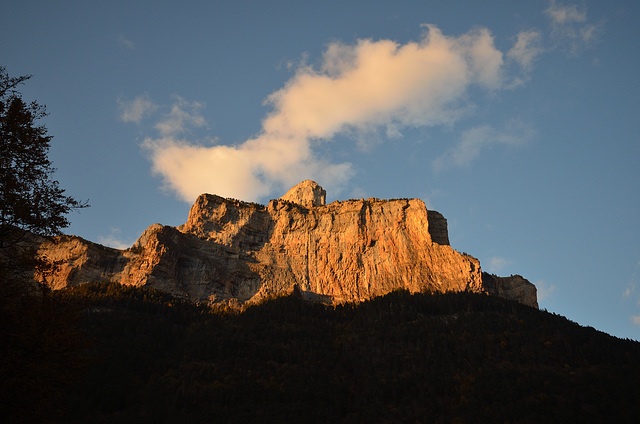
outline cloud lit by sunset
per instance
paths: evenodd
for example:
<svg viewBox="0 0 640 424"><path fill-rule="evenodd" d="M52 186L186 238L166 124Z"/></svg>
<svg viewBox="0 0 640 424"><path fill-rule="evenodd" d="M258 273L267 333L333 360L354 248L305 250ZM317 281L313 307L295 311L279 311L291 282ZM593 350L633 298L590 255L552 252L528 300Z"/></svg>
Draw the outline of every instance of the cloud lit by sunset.
<svg viewBox="0 0 640 424"><path fill-rule="evenodd" d="M401 136L403 128L449 124L464 116L469 106L465 98L468 87L475 85L490 91L502 88L509 82L504 73L503 53L496 48L491 33L485 28L476 29L457 37L444 35L435 25L427 25L422 40L401 45L389 40L360 40L353 45L332 42L324 52L321 66L301 65L284 87L270 95L265 102L273 109L262 122L262 130L255 137L235 146L212 143L208 145L195 143L184 137L185 124L203 125L198 109L182 100L174 105L170 114L155 126L163 136L158 138L147 138L143 144L151 159L154 172L162 177L166 187L189 203L205 191L225 196L256 200L306 178L317 179L331 189L339 188L354 172L350 163L330 163L316 156L314 146L339 134L354 134L382 129L391 139ZM518 53L525 54L526 44L520 39Z"/></svg>

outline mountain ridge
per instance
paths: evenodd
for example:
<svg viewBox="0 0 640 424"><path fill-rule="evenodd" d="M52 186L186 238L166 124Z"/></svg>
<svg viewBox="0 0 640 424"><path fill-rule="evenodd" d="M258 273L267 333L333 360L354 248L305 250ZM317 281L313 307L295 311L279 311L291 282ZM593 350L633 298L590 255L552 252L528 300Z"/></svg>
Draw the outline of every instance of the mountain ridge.
<svg viewBox="0 0 640 424"><path fill-rule="evenodd" d="M266 298L291 293L296 286L307 299L335 303L362 301L402 288L412 292L433 291L437 292L456 291L482 292L516 300L537 308L536 287L520 276L498 277L483 273L477 258L455 251L449 244L446 219L439 212L428 210L420 199L353 199L326 204L326 192L316 182L305 180L266 206L208 194L200 195L191 208L187 222L177 227L152 224L130 248L125 250L110 249L74 236L63 236L41 244L40 255L59 264L47 282L55 290L88 282L111 281L134 286L148 286L197 302L237 304L254 303Z"/></svg>

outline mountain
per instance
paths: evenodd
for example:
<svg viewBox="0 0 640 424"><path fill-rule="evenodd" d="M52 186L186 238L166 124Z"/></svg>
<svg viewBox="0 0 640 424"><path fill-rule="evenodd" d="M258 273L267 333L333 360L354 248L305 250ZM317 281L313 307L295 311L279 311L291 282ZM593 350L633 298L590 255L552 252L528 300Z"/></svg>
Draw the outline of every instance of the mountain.
<svg viewBox="0 0 640 424"><path fill-rule="evenodd" d="M70 235L51 239L28 236L40 246L38 254L56 264L53 273L37 277L58 291L41 290L41 295L5 295L0 330L0 413L10 422L121 423L367 422L494 423L636 422L639 414L640 342L622 340L537 308L535 286L520 276L501 277L482 272L479 261L450 247L446 219L416 199L361 199L326 203L326 192L313 181L305 181L265 206L204 193L192 206L186 223L177 227L152 224L128 250L111 249Z"/></svg>
<svg viewBox="0 0 640 424"><path fill-rule="evenodd" d="M457 292L464 291L493 294L537 307L536 287L520 276L499 277L483 273L477 259L453 249L449 244L446 219L439 212L428 210L420 199L383 200L375 198L339 201L326 205L326 192L315 182L307 180L295 186L279 199L271 200L267 206L206 194L200 195L190 210L187 222L177 228L153 223L128 250L111 249L73 236L65 236L42 241L40 255L58 264L57 270L45 280L52 288L59 289L89 282L110 281L130 286L155 288L192 301L238 305L257 302L297 290L303 298L335 304L369 299L400 289L416 292Z"/></svg>

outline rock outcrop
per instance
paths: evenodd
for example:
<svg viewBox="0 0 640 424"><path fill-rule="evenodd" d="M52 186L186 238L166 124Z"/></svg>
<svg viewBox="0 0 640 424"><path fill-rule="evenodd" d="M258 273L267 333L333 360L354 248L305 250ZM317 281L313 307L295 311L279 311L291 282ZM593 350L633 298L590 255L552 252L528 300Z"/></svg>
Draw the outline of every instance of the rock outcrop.
<svg viewBox="0 0 640 424"><path fill-rule="evenodd" d="M326 192L314 182L306 180L294 187L279 199L272 200L266 207L203 193L191 207L187 222L177 228L155 224L147 229L130 249L122 251L99 246L76 237L61 237L54 243L43 243L41 254L64 263L49 281L54 289L92 281L116 281L126 285L149 286L197 301L244 303L295 291L306 298L332 303L365 300L398 289L416 291L464 291L485 292L515 299L536 307L535 286L517 281L518 288L511 289L508 281L484 282L478 259L453 250L449 245L446 220L440 213L427 210L423 202L417 199L382 200L374 198L326 203Z"/></svg>
<svg viewBox="0 0 640 424"><path fill-rule="evenodd" d="M482 277L484 290L494 295L505 298L516 300L522 303L538 308L537 295L537 290L534 284L531 283L520 275L512 275L508 277L501 277L483 272Z"/></svg>
<svg viewBox="0 0 640 424"><path fill-rule="evenodd" d="M280 198L281 200L290 201L301 205L307 208L317 207L326 205L326 191L314 181L309 180L305 180L290 189L285 195Z"/></svg>

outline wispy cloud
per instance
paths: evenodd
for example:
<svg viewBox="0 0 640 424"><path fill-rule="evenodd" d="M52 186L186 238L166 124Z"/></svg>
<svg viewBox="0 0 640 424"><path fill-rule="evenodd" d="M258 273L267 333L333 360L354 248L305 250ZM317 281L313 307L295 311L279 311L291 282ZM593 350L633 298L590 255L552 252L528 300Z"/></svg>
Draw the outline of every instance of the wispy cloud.
<svg viewBox="0 0 640 424"><path fill-rule="evenodd" d="M338 189L355 173L350 162L331 163L316 154L318 144L331 140L341 133L364 144L365 135L381 131L388 138L399 138L406 127L430 126L454 123L469 112L468 89L474 85L490 91L506 88L511 83L505 74L503 53L496 48L490 31L480 27L460 36L445 36L436 26L427 25L420 41L401 44L388 40L358 40L356 44L331 43L324 53L321 65L314 67L303 63L298 65L292 78L279 90L269 96L264 103L272 109L264 119L260 133L242 143L233 146L189 141L185 135L189 126L205 126L206 122L200 113L202 105L178 100L169 115L155 126L160 136L146 138L144 145L153 164L154 171L163 178L165 186L189 203L203 191L255 201L306 178L314 178L329 189ZM515 144L523 137L499 133L486 127L472 130L463 137L463 145L450 154L454 162L463 164L473 159L483 147L495 140L500 143ZM527 52L531 47L522 40L519 53L512 53L526 64L526 53L533 61L533 53ZM142 115L131 113L131 120Z"/></svg>
<svg viewBox="0 0 640 424"><path fill-rule="evenodd" d="M125 47L130 50L135 50L135 43L128 39L123 36L125 35L120 35L117 40L119 44Z"/></svg>
<svg viewBox="0 0 640 424"><path fill-rule="evenodd" d="M569 5L565 5L558 3L554 0L551 0L549 8L545 12L552 20L554 25L565 25L575 23L581 23L586 21L586 10L579 10L576 4Z"/></svg>
<svg viewBox="0 0 640 424"><path fill-rule="evenodd" d="M575 4L563 4L554 0L551 0L549 8L544 11L551 21L552 33L552 37L555 41L558 47L565 50L571 55L576 55L588 48L592 47L599 39L603 31L603 21L596 24L588 22L586 8L580 8Z"/></svg>
<svg viewBox="0 0 640 424"><path fill-rule="evenodd" d="M123 250L128 248L133 245L133 241L126 241L122 240L121 235L121 230L118 228L111 228L110 234L105 236L98 236L98 243L110 247Z"/></svg>
<svg viewBox="0 0 640 424"><path fill-rule="evenodd" d="M623 293L623 297L625 298L629 298L633 295L634 295L636 287L636 283L635 281L631 281Z"/></svg>
<svg viewBox="0 0 640 424"><path fill-rule="evenodd" d="M510 261L502 257L492 257L489 261L487 268L489 272L494 273L501 271L504 267L511 263Z"/></svg>
<svg viewBox="0 0 640 424"><path fill-rule="evenodd" d="M543 301L549 299L555 291L556 287L552 285L547 284L544 280L539 280L534 283L535 287L536 285L538 301Z"/></svg>
<svg viewBox="0 0 640 424"><path fill-rule="evenodd" d="M638 284L638 277L640 270L640 261L638 261L635 266L627 287L623 293L623 298L628 299L634 299L637 305L640 306L640 299L636 294L636 288ZM640 314L636 315L632 315L630 318L634 324L640 326Z"/></svg>
<svg viewBox="0 0 640 424"><path fill-rule="evenodd" d="M540 32L533 30L523 31L518 34L516 42L512 48L507 53L507 57L520 65L524 71L528 73L532 71L534 62L539 55L544 52L544 48L542 46L542 37Z"/></svg>
<svg viewBox="0 0 640 424"><path fill-rule="evenodd" d="M154 126L162 137L173 137L178 136L186 132L191 128L203 127L207 125L205 118L201 115L201 111L204 107L204 104L197 102L189 102L179 96L175 96L175 101L171 108L170 112Z"/></svg>
<svg viewBox="0 0 640 424"><path fill-rule="evenodd" d="M118 99L120 114L120 119L124 122L131 122L139 124L145 116L147 116L153 112L158 108L146 93L130 101Z"/></svg>
<svg viewBox="0 0 640 424"><path fill-rule="evenodd" d="M523 144L532 137L534 132L531 128L520 121L514 120L501 129L496 129L488 125L483 125L472 128L463 132L459 142L441 156L437 158L433 161L434 170L438 172L453 166L461 167L469 164L480 155L481 151L492 146L503 145L517 146Z"/></svg>

